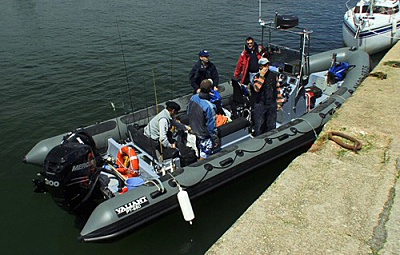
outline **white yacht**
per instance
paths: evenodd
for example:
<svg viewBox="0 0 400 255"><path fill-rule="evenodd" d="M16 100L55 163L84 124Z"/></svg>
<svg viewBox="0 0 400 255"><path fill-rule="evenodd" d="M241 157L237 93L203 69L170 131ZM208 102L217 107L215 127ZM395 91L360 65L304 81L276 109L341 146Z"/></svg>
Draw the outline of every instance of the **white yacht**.
<svg viewBox="0 0 400 255"><path fill-rule="evenodd" d="M344 16L343 29L343 40L346 46L356 46L370 54L373 54L388 49L400 39L400 13L399 8L400 4L400 0L360 0L353 8L348 6L349 1L347 1L346 5L348 9Z"/></svg>

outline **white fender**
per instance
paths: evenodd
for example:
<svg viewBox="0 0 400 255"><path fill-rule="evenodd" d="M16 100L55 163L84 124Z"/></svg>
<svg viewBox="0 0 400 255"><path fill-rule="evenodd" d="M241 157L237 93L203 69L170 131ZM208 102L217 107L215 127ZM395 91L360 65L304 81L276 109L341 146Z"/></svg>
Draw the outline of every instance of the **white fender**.
<svg viewBox="0 0 400 255"><path fill-rule="evenodd" d="M189 197L187 192L185 191L180 187L179 186L179 191L177 195L179 204L183 215L185 220L192 224L192 220L195 218L194 214Z"/></svg>
<svg viewBox="0 0 400 255"><path fill-rule="evenodd" d="M393 16L392 21L392 36L394 36L397 32L397 21Z"/></svg>

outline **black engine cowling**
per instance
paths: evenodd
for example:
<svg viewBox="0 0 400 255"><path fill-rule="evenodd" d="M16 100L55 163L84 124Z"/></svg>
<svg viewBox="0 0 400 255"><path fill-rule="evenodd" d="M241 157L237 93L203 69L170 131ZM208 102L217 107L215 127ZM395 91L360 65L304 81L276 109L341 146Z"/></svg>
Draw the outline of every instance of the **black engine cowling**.
<svg viewBox="0 0 400 255"><path fill-rule="evenodd" d="M94 185L93 181L96 174L96 162L95 155L90 145L72 142L66 142L55 147L47 154L44 164L44 168L45 186L48 191L58 206L69 212L75 212L90 193Z"/></svg>
<svg viewBox="0 0 400 255"><path fill-rule="evenodd" d="M94 140L87 132L80 128L71 132L64 136L62 141L61 144L72 143L76 143L89 145L93 151L93 152L95 155L95 157L98 157L98 153L96 144Z"/></svg>

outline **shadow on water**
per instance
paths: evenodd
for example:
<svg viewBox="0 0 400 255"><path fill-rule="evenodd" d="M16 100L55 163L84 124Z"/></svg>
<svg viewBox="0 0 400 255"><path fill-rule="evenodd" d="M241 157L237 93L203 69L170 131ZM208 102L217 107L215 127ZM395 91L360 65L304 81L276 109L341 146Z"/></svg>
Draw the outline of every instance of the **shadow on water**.
<svg viewBox="0 0 400 255"><path fill-rule="evenodd" d="M376 53L372 55L370 55L371 61L371 69L375 68L381 60L386 54L389 50L384 50L386 51L383 51Z"/></svg>

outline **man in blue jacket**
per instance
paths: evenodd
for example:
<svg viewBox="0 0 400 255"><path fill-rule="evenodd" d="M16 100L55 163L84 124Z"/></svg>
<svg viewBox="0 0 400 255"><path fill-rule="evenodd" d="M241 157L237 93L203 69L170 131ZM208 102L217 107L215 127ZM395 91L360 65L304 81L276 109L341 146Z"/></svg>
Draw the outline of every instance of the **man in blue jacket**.
<svg viewBox="0 0 400 255"><path fill-rule="evenodd" d="M220 147L220 138L219 140L216 124L216 106L210 102L210 93L212 89L212 83L208 79L204 79L201 83L199 88L200 92L192 96L190 100L189 105L187 112L189 116L189 125L192 129L192 133L196 135L197 139L197 143L200 150L200 159L204 159L210 156L214 151Z"/></svg>

